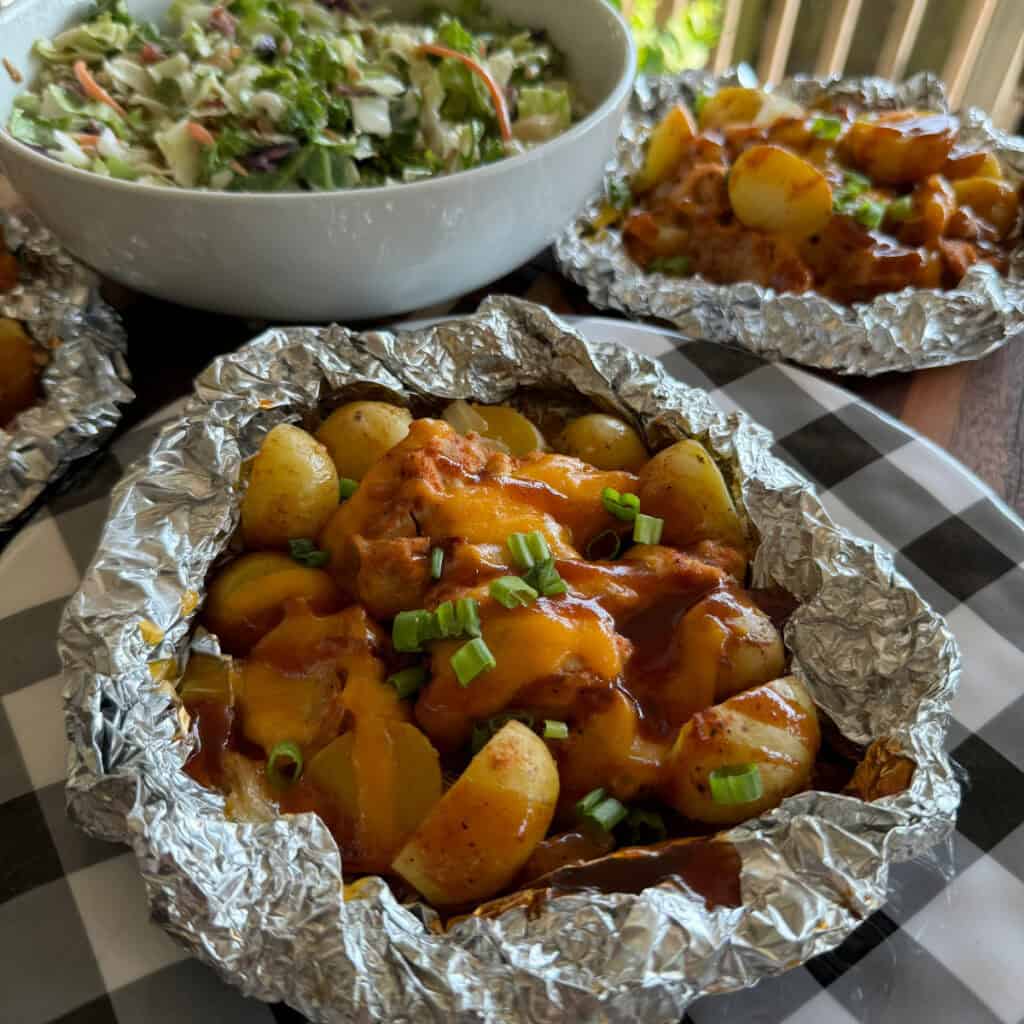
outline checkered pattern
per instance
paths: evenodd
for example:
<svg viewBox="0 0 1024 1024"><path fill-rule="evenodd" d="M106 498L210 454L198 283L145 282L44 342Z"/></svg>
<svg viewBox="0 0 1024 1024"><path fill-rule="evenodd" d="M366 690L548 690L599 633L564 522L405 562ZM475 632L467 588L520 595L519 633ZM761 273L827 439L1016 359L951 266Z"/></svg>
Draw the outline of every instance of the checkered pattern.
<svg viewBox="0 0 1024 1024"><path fill-rule="evenodd" d="M894 869L890 901L836 950L751 991L699 1001L687 1015L691 1024L847 1024L853 1022L1024 1024L1024 989L1015 975L1024 950L1024 536L1024 528L982 485L940 452L839 389L804 372L699 342L680 348L658 330L603 319L580 321L591 338L625 341L662 360L672 375L710 391L722 407L744 409L776 433L778 454L817 481L827 507L839 522L896 553L896 564L949 620L964 649L965 674L950 733L950 750L969 775L956 835L927 859ZM91 559L113 481L146 447L168 410L119 439L110 452L77 471L76 478L9 542L0 559L0 824L0 1019L6 1024L156 1024L200 1020L221 1024L302 1021L291 1009L245 1001L148 922L143 889L130 852L88 839L71 827L63 813L64 746L54 636L61 609Z"/></svg>

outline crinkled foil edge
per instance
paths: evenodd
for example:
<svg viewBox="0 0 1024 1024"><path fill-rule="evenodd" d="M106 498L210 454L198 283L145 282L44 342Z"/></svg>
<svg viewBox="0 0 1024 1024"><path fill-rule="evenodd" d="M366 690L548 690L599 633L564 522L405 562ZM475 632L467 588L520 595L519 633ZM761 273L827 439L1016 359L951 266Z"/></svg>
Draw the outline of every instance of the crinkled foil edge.
<svg viewBox="0 0 1024 1024"><path fill-rule="evenodd" d="M676 1022L695 997L744 987L833 947L885 900L889 865L923 852L950 833L960 795L942 742L960 667L958 647L943 621L894 569L889 556L835 526L806 482L770 453L770 435L743 415L719 413L706 394L669 378L656 361L622 347L588 342L548 311L519 298L488 299L474 316L406 333L355 333L341 327L273 329L214 364L197 379L194 399L117 486L97 559L65 611L60 633L71 762L67 793L71 816L92 834L133 844L156 921L249 997L286 1001L315 1021L562 1022L571 1014L580 1020ZM726 834L741 854L742 907L709 909L692 891L669 880L638 895L585 893L552 896L532 913L521 907L462 920L443 933L429 907L400 905L379 877L344 885L337 845L317 817L308 814L251 824L228 821L221 797L202 789L180 771L191 745L172 686L155 680L148 665L158 659L183 661L208 568L237 528L240 469L270 427L355 397L505 400L521 387L579 395L636 423L655 448L687 435L709 444L762 539L753 567L755 585L781 584L802 601L785 631L795 670L848 737L861 743L880 737L917 763L910 789L869 804L849 796L811 791Z"/></svg>
<svg viewBox="0 0 1024 1024"><path fill-rule="evenodd" d="M8 528L28 509L48 484L57 480L73 462L98 450L122 418L120 408L134 399L125 359L126 336L117 314L99 298L95 274L71 258L29 212L19 211L0 213L0 223L7 246L15 251L24 269L22 279L12 290L0 294L0 316L18 319L50 357L42 375L42 400L16 417L11 430L0 429L0 530Z"/></svg>
<svg viewBox="0 0 1024 1024"><path fill-rule="evenodd" d="M1024 333L1024 244L1012 253L1009 279L984 264L972 267L955 291L909 289L876 297L872 302L844 306L814 293L786 294L750 283L716 285L696 276L684 279L645 273L627 254L619 231L613 228L595 236L587 229L604 200L598 194L555 242L555 255L563 274L586 289L590 302L598 307L616 309L631 316L666 321L688 336L740 347L769 360L786 359L839 373L867 375L948 365L985 356ZM692 105L696 96L732 84L757 84L749 68L741 67L718 77L699 70L673 76L638 79L613 158L605 169L609 177L632 175L642 162L643 143L653 126L680 97ZM921 73L898 85L878 78L817 79L797 75L772 91L807 105L821 99L846 99L875 110L909 107L947 110L942 84L932 74ZM966 143L988 146L998 155L1010 181L1024 181L1024 140L999 131L981 111L972 108L961 115L961 137Z"/></svg>

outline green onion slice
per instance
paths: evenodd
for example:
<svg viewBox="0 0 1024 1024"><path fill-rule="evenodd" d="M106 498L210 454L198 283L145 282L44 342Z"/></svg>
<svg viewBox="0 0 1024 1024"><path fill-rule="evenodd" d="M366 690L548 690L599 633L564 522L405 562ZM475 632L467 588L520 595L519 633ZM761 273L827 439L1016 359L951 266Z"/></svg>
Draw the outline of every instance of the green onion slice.
<svg viewBox="0 0 1024 1024"><path fill-rule="evenodd" d="M408 653L422 651L422 641L427 638L433 623L433 616L428 612L422 609L411 611L401 611L395 617L392 629L392 642L396 651Z"/></svg>
<svg viewBox="0 0 1024 1024"><path fill-rule="evenodd" d="M450 600L442 603L434 612L434 617L438 628L437 631L442 639L457 636L461 634L454 603Z"/></svg>
<svg viewBox="0 0 1024 1024"><path fill-rule="evenodd" d="M476 637L459 648L451 657L450 663L460 685L466 687L479 675L494 668L496 664L496 660L482 637Z"/></svg>
<svg viewBox="0 0 1024 1024"><path fill-rule="evenodd" d="M555 567L553 558L549 558L541 562L537 563L527 572L523 578L528 585L542 595L548 597L558 596L567 593L568 588Z"/></svg>
<svg viewBox="0 0 1024 1024"><path fill-rule="evenodd" d="M359 485L359 481L351 478L341 477L339 480L339 497L341 501L345 501L355 493Z"/></svg>
<svg viewBox="0 0 1024 1024"><path fill-rule="evenodd" d="M605 798L607 792L602 788L596 788L587 794L577 802L575 806L578 813L585 816Z"/></svg>
<svg viewBox="0 0 1024 1024"><path fill-rule="evenodd" d="M438 546L431 549L430 574L433 579L440 579L442 574L444 562L444 550Z"/></svg>
<svg viewBox="0 0 1024 1024"><path fill-rule="evenodd" d="M507 545L515 560L523 569L529 569L535 564L551 558L551 553L544 535L539 531L532 531L528 533L513 533L507 539Z"/></svg>
<svg viewBox="0 0 1024 1024"><path fill-rule="evenodd" d="M476 638L481 636L481 629L477 599L471 598L460 598L456 603L456 615L460 630L460 635L463 635Z"/></svg>
<svg viewBox="0 0 1024 1024"><path fill-rule="evenodd" d="M842 122L840 118L829 115L821 115L814 118L811 125L811 133L820 139L830 141L838 138L842 128Z"/></svg>
<svg viewBox="0 0 1024 1024"><path fill-rule="evenodd" d="M395 687L400 699L406 699L418 692L429 677L427 670L424 666L415 666L395 673L388 678L387 682Z"/></svg>
<svg viewBox="0 0 1024 1024"><path fill-rule="evenodd" d="M689 274L691 267L691 260L683 254L678 256L657 258L648 263L645 270L651 273L659 272L671 276L685 276Z"/></svg>
<svg viewBox="0 0 1024 1024"><path fill-rule="evenodd" d="M606 195L609 205L618 210L627 210L633 203L633 195L627 180L620 178L607 178L606 183Z"/></svg>
<svg viewBox="0 0 1024 1024"><path fill-rule="evenodd" d="M317 548L315 543L309 539L304 538L289 540L289 552L293 560L309 568L322 568L329 560L329 553Z"/></svg>
<svg viewBox="0 0 1024 1024"><path fill-rule="evenodd" d="M614 516L625 521L630 521L636 518L640 506L639 496L629 492L621 493L613 488L607 487L602 490L602 502L606 510Z"/></svg>
<svg viewBox="0 0 1024 1024"><path fill-rule="evenodd" d="M881 223L884 217L886 209L886 203L866 198L862 199L853 216L857 223L871 230L876 229Z"/></svg>
<svg viewBox="0 0 1024 1024"><path fill-rule="evenodd" d="M641 845L661 841L667 837L667 828L661 814L656 811L637 808L630 810L626 822L632 833L632 840L635 845Z"/></svg>
<svg viewBox="0 0 1024 1024"><path fill-rule="evenodd" d="M758 765L751 763L727 766L710 772L709 779L712 798L717 803L728 805L748 803L758 799L763 795L763 784Z"/></svg>
<svg viewBox="0 0 1024 1024"><path fill-rule="evenodd" d="M614 560L620 554L622 545L621 538L614 530L608 529L600 533L589 542L585 552L588 559L597 561L604 560Z"/></svg>
<svg viewBox="0 0 1024 1024"><path fill-rule="evenodd" d="M888 217L899 222L907 220L913 215L913 198L909 195L904 195L890 202L886 212Z"/></svg>
<svg viewBox="0 0 1024 1024"><path fill-rule="evenodd" d="M553 720L544 720L543 739L563 740L568 738L569 734L568 724L563 721Z"/></svg>
<svg viewBox="0 0 1024 1024"><path fill-rule="evenodd" d="M646 515L641 513L636 516L634 523L633 540L639 544L658 544L661 539L664 523L662 518Z"/></svg>
<svg viewBox="0 0 1024 1024"><path fill-rule="evenodd" d="M505 608L510 609L520 606L526 606L536 601L539 595L537 590L523 579L515 576L505 576L491 582L489 589L490 595Z"/></svg>
<svg viewBox="0 0 1024 1024"><path fill-rule="evenodd" d="M283 788L294 784L302 774L303 768L303 756L300 748L294 741L284 741L275 745L269 753L266 765L266 776L273 785Z"/></svg>
<svg viewBox="0 0 1024 1024"><path fill-rule="evenodd" d="M590 810L585 816L606 831L611 831L627 817L628 813L627 807L613 797L607 797Z"/></svg>

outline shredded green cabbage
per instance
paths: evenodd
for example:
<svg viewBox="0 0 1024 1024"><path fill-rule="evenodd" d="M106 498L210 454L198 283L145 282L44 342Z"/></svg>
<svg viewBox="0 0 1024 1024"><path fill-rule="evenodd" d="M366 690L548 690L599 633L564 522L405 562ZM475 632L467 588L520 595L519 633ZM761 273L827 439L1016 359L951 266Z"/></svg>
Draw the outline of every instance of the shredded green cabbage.
<svg viewBox="0 0 1024 1024"><path fill-rule="evenodd" d="M354 14L357 5L328 0L238 0L222 5L172 0L164 33L129 16L123 0L103 0L89 20L35 46L45 68L31 89L17 98L6 129L13 137L71 165L116 178L177 186L253 191L332 190L416 180L490 163L567 130L581 110L563 76L563 58L541 33L520 30L493 17L475 0L458 0L412 24ZM493 98L482 76L460 60L423 52L423 45L440 46L467 56L483 68L505 95L513 137L503 137Z"/></svg>

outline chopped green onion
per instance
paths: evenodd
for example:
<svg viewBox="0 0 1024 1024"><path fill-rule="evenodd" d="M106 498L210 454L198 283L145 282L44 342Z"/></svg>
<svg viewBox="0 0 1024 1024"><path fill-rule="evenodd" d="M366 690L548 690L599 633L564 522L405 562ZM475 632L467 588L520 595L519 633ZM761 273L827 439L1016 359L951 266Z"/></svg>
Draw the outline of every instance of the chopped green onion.
<svg viewBox="0 0 1024 1024"><path fill-rule="evenodd" d="M639 544L658 544L661 538L664 524L664 519L639 513L636 517L634 523L633 540Z"/></svg>
<svg viewBox="0 0 1024 1024"><path fill-rule="evenodd" d="M639 845L661 841L667 837L667 828L661 814L656 811L641 809L631 809L625 822L631 831L633 843Z"/></svg>
<svg viewBox="0 0 1024 1024"><path fill-rule="evenodd" d="M843 173L843 187L845 191L854 196L858 195L868 190L871 186L871 180L864 175L854 171L845 170Z"/></svg>
<svg viewBox="0 0 1024 1024"><path fill-rule="evenodd" d="M434 615L440 637L445 638L461 635L461 631L457 617L454 603L450 600L442 603L435 611Z"/></svg>
<svg viewBox="0 0 1024 1024"><path fill-rule="evenodd" d="M430 574L433 579L441 579L444 562L444 552L442 548L438 547L434 547L431 551Z"/></svg>
<svg viewBox="0 0 1024 1024"><path fill-rule="evenodd" d="M691 261L687 256L679 255L680 256L656 258L646 265L646 271L653 273L658 272L673 276L685 276L690 273Z"/></svg>
<svg viewBox="0 0 1024 1024"><path fill-rule="evenodd" d="M633 203L633 194L627 181L621 178L608 178L606 182L606 194L609 205L618 210L627 210Z"/></svg>
<svg viewBox="0 0 1024 1024"><path fill-rule="evenodd" d="M748 803L758 799L763 795L763 783L757 764L747 763L728 766L710 772L709 780L712 798L717 804L730 805Z"/></svg>
<svg viewBox="0 0 1024 1024"><path fill-rule="evenodd" d="M628 808L613 797L607 797L601 801L588 812L584 816L593 821L603 829L610 832L628 816Z"/></svg>
<svg viewBox="0 0 1024 1024"><path fill-rule="evenodd" d="M635 518L640 506L639 496L629 492L621 493L613 488L607 487L602 490L602 502L606 510L614 516L625 521L631 521Z"/></svg>
<svg viewBox="0 0 1024 1024"><path fill-rule="evenodd" d="M524 579L529 586L540 594L546 597L558 596L567 593L567 586L560 576L555 566L553 558L549 557L542 562L537 563L525 574Z"/></svg>
<svg viewBox="0 0 1024 1024"><path fill-rule="evenodd" d="M694 97L693 108L694 112L698 119L699 119L704 108L711 97L710 94L703 93L699 93Z"/></svg>
<svg viewBox="0 0 1024 1024"><path fill-rule="evenodd" d="M359 485L359 481L351 478L341 477L339 480L339 496L341 501L345 501L355 493Z"/></svg>
<svg viewBox="0 0 1024 1024"><path fill-rule="evenodd" d="M309 539L303 538L289 540L289 551L292 559L309 568L320 568L328 562L330 557L328 552L318 549L313 541Z"/></svg>
<svg viewBox="0 0 1024 1024"><path fill-rule="evenodd" d="M283 788L291 785L298 780L302 773L303 767L303 758L301 750L294 741L283 741L275 745L269 753L265 769L268 780L274 785ZM287 763L279 765L279 761Z"/></svg>
<svg viewBox="0 0 1024 1024"><path fill-rule="evenodd" d="M423 641L429 632L434 620L430 613L422 609L411 611L401 611L395 617L392 630L392 642L396 651L408 653L421 651Z"/></svg>
<svg viewBox="0 0 1024 1024"><path fill-rule="evenodd" d="M814 118L811 125L811 133L820 139L829 141L837 139L842 129L842 122L840 118L829 115L821 115Z"/></svg>
<svg viewBox="0 0 1024 1024"><path fill-rule="evenodd" d="M862 199L854 214L854 219L863 226L872 230L880 226L885 214L886 204L875 200Z"/></svg>
<svg viewBox="0 0 1024 1024"><path fill-rule="evenodd" d="M896 199L889 203L886 213L889 218L898 222L907 220L913 215L913 197L909 195L905 195Z"/></svg>
<svg viewBox="0 0 1024 1024"><path fill-rule="evenodd" d="M535 564L551 558L551 553L544 535L538 531L532 531L528 533L512 533L507 540L507 545L515 560L523 569L529 569Z"/></svg>
<svg viewBox="0 0 1024 1024"><path fill-rule="evenodd" d="M460 598L456 603L456 615L460 630L460 634L475 638L481 636L481 629L479 616L478 603L475 598Z"/></svg>
<svg viewBox="0 0 1024 1024"><path fill-rule="evenodd" d="M575 808L578 814L585 816L589 814L606 796L606 791L602 788L596 788L588 793L576 803Z"/></svg>
<svg viewBox="0 0 1024 1024"><path fill-rule="evenodd" d="M505 576L491 582L489 590L491 597L508 610L520 606L526 606L536 601L539 595L537 590L523 579L513 576Z"/></svg>
<svg viewBox="0 0 1024 1024"><path fill-rule="evenodd" d="M621 550L621 540L618 534L613 530L609 529L601 532L588 543L586 550L586 557L591 560L614 560L619 554Z"/></svg>
<svg viewBox="0 0 1024 1024"><path fill-rule="evenodd" d="M481 674L492 669L496 666L496 661L492 653L482 638L478 637L463 645L452 655L450 662L460 685L466 687L474 679Z"/></svg>
<svg viewBox="0 0 1024 1024"><path fill-rule="evenodd" d="M562 740L567 739L569 735L569 730L566 722L555 720L544 720L543 738Z"/></svg>
<svg viewBox="0 0 1024 1024"><path fill-rule="evenodd" d="M415 666L395 673L388 678L387 682L394 686L400 699L405 699L414 695L428 679L428 672L424 666Z"/></svg>

